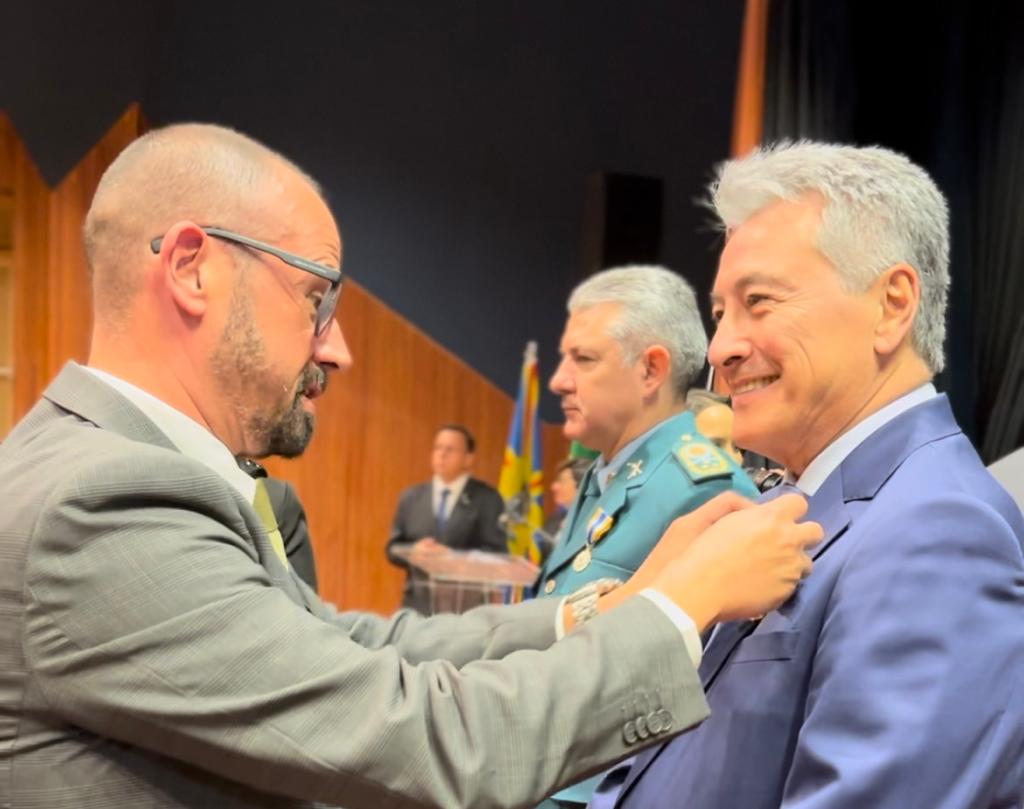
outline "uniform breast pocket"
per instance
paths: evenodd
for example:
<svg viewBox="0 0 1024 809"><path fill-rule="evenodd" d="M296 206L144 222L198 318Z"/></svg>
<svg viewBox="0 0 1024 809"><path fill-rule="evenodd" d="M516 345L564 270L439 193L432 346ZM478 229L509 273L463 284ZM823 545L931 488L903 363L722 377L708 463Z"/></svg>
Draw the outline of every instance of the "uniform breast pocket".
<svg viewBox="0 0 1024 809"><path fill-rule="evenodd" d="M599 555L595 554L590 563L587 573L588 580L599 578L613 578L625 581L631 577L635 570L621 566L615 562L603 558Z"/></svg>
<svg viewBox="0 0 1024 809"><path fill-rule="evenodd" d="M731 664L769 661L783 661L792 659L797 649L800 634L798 630L783 630L751 635L741 642L730 659Z"/></svg>

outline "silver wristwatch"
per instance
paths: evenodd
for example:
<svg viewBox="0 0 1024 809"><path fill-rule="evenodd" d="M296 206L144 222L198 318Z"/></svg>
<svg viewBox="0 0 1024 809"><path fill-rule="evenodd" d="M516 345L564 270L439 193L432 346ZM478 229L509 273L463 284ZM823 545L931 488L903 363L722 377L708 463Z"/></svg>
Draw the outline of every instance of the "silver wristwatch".
<svg viewBox="0 0 1024 809"><path fill-rule="evenodd" d="M574 592L566 598L566 603L570 608L575 625L579 625L588 621L597 615L597 604L600 597L620 586L624 582L614 578L602 578L590 582Z"/></svg>

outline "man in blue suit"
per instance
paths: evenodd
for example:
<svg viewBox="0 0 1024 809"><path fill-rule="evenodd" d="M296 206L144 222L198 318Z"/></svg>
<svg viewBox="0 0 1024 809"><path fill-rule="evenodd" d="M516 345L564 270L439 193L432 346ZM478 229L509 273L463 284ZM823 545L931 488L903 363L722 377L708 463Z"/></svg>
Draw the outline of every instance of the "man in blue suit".
<svg viewBox="0 0 1024 809"><path fill-rule="evenodd" d="M826 537L813 551L815 570L786 604L755 622L722 624L711 637L700 669L712 714L702 727L644 755L606 779L592 801L592 807L735 809L955 809L1020 806L1024 779L1024 519L1008 495L990 476L930 380L942 367L948 275L948 217L944 198L927 175L902 156L885 150L804 143L775 147L723 165L712 188L713 202L728 235L711 299L717 328L708 357L732 390L737 444L785 463L788 483L809 497L808 518L821 522Z"/></svg>
<svg viewBox="0 0 1024 809"><path fill-rule="evenodd" d="M560 345L561 360L549 388L560 397L565 417L565 435L601 452L598 459L586 473L564 523L564 537L546 561L539 580L541 595L566 596L600 578L627 580L641 564L674 519L692 511L722 492L733 490L753 499L758 491L737 463L698 431L693 413L686 406L686 393L704 366L707 341L693 291L682 277L660 266L630 266L601 271L576 287L568 300L569 316ZM585 807L600 775L557 793L542 809Z"/></svg>

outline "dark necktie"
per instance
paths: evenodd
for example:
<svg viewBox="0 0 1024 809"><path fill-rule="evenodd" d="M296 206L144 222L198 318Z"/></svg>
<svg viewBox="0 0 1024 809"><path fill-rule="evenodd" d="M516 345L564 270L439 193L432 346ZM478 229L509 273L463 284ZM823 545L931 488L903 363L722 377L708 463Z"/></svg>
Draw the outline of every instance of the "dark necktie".
<svg viewBox="0 0 1024 809"><path fill-rule="evenodd" d="M436 520L437 534L436 538L439 542L443 536L447 520L446 506L448 498L451 492L447 488L442 490L441 495L440 502L436 516Z"/></svg>

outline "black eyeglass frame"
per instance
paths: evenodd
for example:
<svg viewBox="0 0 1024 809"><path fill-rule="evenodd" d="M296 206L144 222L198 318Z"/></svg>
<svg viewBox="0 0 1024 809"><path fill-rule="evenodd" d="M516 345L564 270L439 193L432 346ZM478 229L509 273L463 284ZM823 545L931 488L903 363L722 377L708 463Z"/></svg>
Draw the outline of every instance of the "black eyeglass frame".
<svg viewBox="0 0 1024 809"><path fill-rule="evenodd" d="M289 265L317 276L330 282L330 287L317 306L314 330L315 335L319 337L327 330L334 315L344 277L341 271L309 260L261 241L215 226L200 226L201 230L208 235L272 255ZM160 236L151 240L150 247L154 254L159 254L164 236Z"/></svg>

